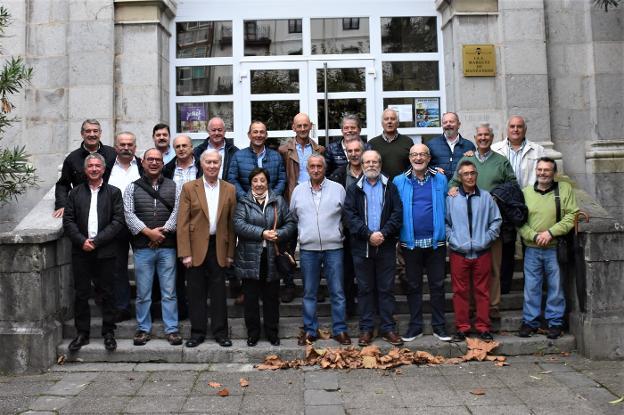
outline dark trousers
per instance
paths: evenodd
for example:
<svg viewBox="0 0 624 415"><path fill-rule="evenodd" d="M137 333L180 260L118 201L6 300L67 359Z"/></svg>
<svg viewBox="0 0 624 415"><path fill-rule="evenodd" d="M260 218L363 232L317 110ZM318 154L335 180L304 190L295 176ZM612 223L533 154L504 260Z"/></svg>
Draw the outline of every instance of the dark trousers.
<svg viewBox="0 0 624 415"><path fill-rule="evenodd" d="M501 270L501 293L506 294L510 292L512 284L515 262L516 236L516 231L511 231L514 233L509 235L511 239L507 242L504 241L502 247Z"/></svg>
<svg viewBox="0 0 624 415"><path fill-rule="evenodd" d="M215 337L228 337L227 307L225 278L223 268L218 265L216 254L216 237L210 236L209 248L204 261L200 266L188 268L186 273L188 289L189 316L191 324L191 336L205 337L207 330L207 299L209 293L210 299L211 331Z"/></svg>
<svg viewBox="0 0 624 415"><path fill-rule="evenodd" d="M408 332L416 334L422 330L423 321L422 310L423 272L426 269L428 283L430 291L430 299L432 310L432 328L445 327L445 318L444 314L445 302L445 293L444 286L445 272L446 250L446 246L440 246L435 249L431 248L417 248L410 250L406 248L402 248L403 257L405 261L407 282L407 296L410 313L410 320Z"/></svg>
<svg viewBox="0 0 624 415"><path fill-rule="evenodd" d="M343 243L343 268L344 284L343 284L346 303L346 307L347 315L354 315L356 312L356 307L355 300L357 296L357 286L355 283L355 272L351 250L350 242L348 237L346 237Z"/></svg>
<svg viewBox="0 0 624 415"><path fill-rule="evenodd" d="M360 332L372 332L374 327L375 301L375 288L376 290L380 319L380 331L383 333L395 330L396 325L393 316L395 308L394 285L396 253L395 247L393 244L390 248L378 249L369 245L369 258L353 256L354 266L357 270L358 296L358 306L360 318Z"/></svg>
<svg viewBox="0 0 624 415"><path fill-rule="evenodd" d="M130 310L130 286L128 272L128 261L130 243L128 230L124 229L117 234L116 247L115 267L113 276L113 303L116 310Z"/></svg>
<svg viewBox="0 0 624 415"><path fill-rule="evenodd" d="M103 322L101 334L104 336L108 333L112 333L116 327L114 323L113 288L113 278L115 266L115 258L97 258L96 252L73 254L72 258L75 294L74 309L74 314L75 326L78 333L89 336L90 332L90 307L88 302L91 292L92 281L96 288L101 294L102 301L101 306Z"/></svg>
<svg viewBox="0 0 624 415"><path fill-rule="evenodd" d="M261 327L259 300L262 299L263 307L264 330L267 337L277 337L278 333L279 315L279 292L280 282L277 278L272 281L267 281L267 268L266 247L261 254L259 279L243 279L242 284L242 288L244 296L244 315L247 332L249 337L260 337Z"/></svg>

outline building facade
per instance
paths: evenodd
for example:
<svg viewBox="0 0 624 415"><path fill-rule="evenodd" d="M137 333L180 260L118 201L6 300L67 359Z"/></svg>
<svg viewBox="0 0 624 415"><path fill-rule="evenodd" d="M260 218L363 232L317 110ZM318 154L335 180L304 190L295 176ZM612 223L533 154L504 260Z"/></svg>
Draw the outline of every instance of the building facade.
<svg viewBox="0 0 624 415"><path fill-rule="evenodd" d="M207 119L219 114L239 147L247 146L246 129L253 118L266 121L273 144L293 135L289 125L296 112L307 112L315 125L313 136L322 143L339 133L339 118L346 113L357 113L363 121L362 134L368 138L381 133L380 115L390 105L400 112L400 131L421 142L441 133L440 116L445 110L460 113L463 135L472 138L475 125L485 120L493 126L497 140L505 137L505 122L510 115L524 115L528 126L528 138L545 146L561 162L567 174L618 219L624 215L624 195L616 190L624 175L624 7L603 11L590 0L359 0L302 2L237 0L219 2L212 0L10 0L5 3L14 18L2 42L4 55L22 55L34 70L33 83L13 99L22 122L8 130L2 145L25 145L40 175L40 187L2 210L0 229L9 230L53 185L64 156L80 144L80 123L87 118L98 118L103 125L103 142L111 144L115 132L129 130L136 134L142 151L151 145L151 127L158 122L170 123L173 135L184 132L196 140L204 139ZM469 45L494 45L495 76L464 76L463 47Z"/></svg>

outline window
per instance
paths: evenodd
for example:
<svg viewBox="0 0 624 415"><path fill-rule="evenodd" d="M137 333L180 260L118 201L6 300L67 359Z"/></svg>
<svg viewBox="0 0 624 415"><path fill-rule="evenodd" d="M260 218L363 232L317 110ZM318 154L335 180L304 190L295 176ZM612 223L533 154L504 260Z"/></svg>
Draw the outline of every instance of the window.
<svg viewBox="0 0 624 415"><path fill-rule="evenodd" d="M323 19L311 19L311 47L313 55L351 53L355 54L370 53L369 18L325 18ZM345 34L344 24L347 20L351 26L354 20L357 21L357 25L358 33L353 33Z"/></svg>
<svg viewBox="0 0 624 415"><path fill-rule="evenodd" d="M432 16L419 17L381 17L381 31L382 53L418 53L437 52L437 30L436 17Z"/></svg>
<svg viewBox="0 0 624 415"><path fill-rule="evenodd" d="M232 56L232 42L231 31L232 25L231 21L210 21L206 22L187 22L177 23L176 28L176 58L199 58L222 57Z"/></svg>
<svg viewBox="0 0 624 415"><path fill-rule="evenodd" d="M296 20L276 20L250 20L244 22L245 33L244 48L244 52L245 56L268 56L291 55L302 55L303 44L301 30L297 33L290 32L291 22ZM301 20L298 20L300 30L301 28Z"/></svg>
<svg viewBox="0 0 624 415"><path fill-rule="evenodd" d="M293 33L302 33L302 19L289 19L288 22L288 32L292 34Z"/></svg>
<svg viewBox="0 0 624 415"><path fill-rule="evenodd" d="M343 18L342 21L343 30L359 30L360 20L359 18L355 18L351 17L352 18Z"/></svg>

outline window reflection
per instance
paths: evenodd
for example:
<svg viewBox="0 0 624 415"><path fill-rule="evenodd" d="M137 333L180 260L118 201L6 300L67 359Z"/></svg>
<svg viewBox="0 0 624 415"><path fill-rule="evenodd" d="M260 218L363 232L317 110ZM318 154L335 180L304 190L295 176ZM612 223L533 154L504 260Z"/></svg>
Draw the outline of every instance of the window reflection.
<svg viewBox="0 0 624 415"><path fill-rule="evenodd" d="M329 124L326 128L325 121L325 104L324 100L317 100L318 110L318 122L319 130L324 130L325 128L334 129L340 129L340 123L343 117L348 114L352 114L358 116L362 122L362 128L366 128L366 98L355 98L353 99L332 99L328 100L329 105L328 108Z"/></svg>
<svg viewBox="0 0 624 415"><path fill-rule="evenodd" d="M176 68L176 92L178 96L216 95L227 95L233 93L232 76L232 65L222 65L220 66L185 66Z"/></svg>
<svg viewBox="0 0 624 415"><path fill-rule="evenodd" d="M203 22L185 22L177 23L176 28L177 33L176 40L176 58L198 58L221 57L232 57L232 21L205 21Z"/></svg>
<svg viewBox="0 0 624 415"><path fill-rule="evenodd" d="M179 103L176 105L177 121L177 131L193 133L207 132L207 122L212 118L218 116L224 120L226 131L233 131L233 102L208 102L206 103Z"/></svg>
<svg viewBox="0 0 624 415"><path fill-rule="evenodd" d="M251 94L276 93L299 93L299 72L296 68L292 70L252 70L250 75L251 81Z"/></svg>
<svg viewBox="0 0 624 415"><path fill-rule="evenodd" d="M421 17L381 17L381 30L382 52L387 53L414 53L437 52L437 22L436 17L430 16L425 16Z"/></svg>
<svg viewBox="0 0 624 415"><path fill-rule="evenodd" d="M365 91L365 68L327 68L327 86L328 92L360 92ZM317 69L317 92L324 92L324 69Z"/></svg>
<svg viewBox="0 0 624 415"><path fill-rule="evenodd" d="M321 54L370 53L369 24L368 18L328 18L326 19L311 19L311 40L312 54L316 55Z"/></svg>
<svg viewBox="0 0 624 415"><path fill-rule="evenodd" d="M249 20L244 22L244 52L245 56L265 56L288 55L302 55L302 47L301 19L275 19L271 20Z"/></svg>
<svg viewBox="0 0 624 415"><path fill-rule="evenodd" d="M294 115L300 112L299 100L284 100L280 101L251 101L251 119L263 121L267 127L267 130L291 130L292 126L292 119Z"/></svg>
<svg viewBox="0 0 624 415"><path fill-rule="evenodd" d="M383 78L383 87L384 91L432 90L439 90L438 61L419 61L417 62L382 62Z"/></svg>

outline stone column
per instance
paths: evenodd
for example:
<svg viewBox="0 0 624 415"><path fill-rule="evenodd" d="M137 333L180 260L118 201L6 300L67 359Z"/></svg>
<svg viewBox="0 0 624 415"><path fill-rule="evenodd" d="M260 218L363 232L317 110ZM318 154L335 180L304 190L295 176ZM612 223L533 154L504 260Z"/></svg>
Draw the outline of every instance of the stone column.
<svg viewBox="0 0 624 415"><path fill-rule="evenodd" d="M153 125L160 122L169 123L169 104L170 96L169 75L170 67L169 56L171 35L170 30L171 22L176 12L176 2L172 0L147 1L143 0L115 0L115 121L117 131L127 130L137 134L139 149L145 149L152 146L151 134Z"/></svg>
<svg viewBox="0 0 624 415"><path fill-rule="evenodd" d="M474 127L481 121L488 121L494 129L496 141L506 137L506 122L511 115L520 115L525 118L528 128L527 138L543 145L552 157L560 160L561 154L553 150L553 144L550 138L550 119L548 85L548 74L546 58L543 0L436 0L436 6L442 17L447 104L448 109L460 113L463 134L471 139L474 134ZM464 77L462 63L462 48L463 44L494 44L496 48L497 75L493 77Z"/></svg>

